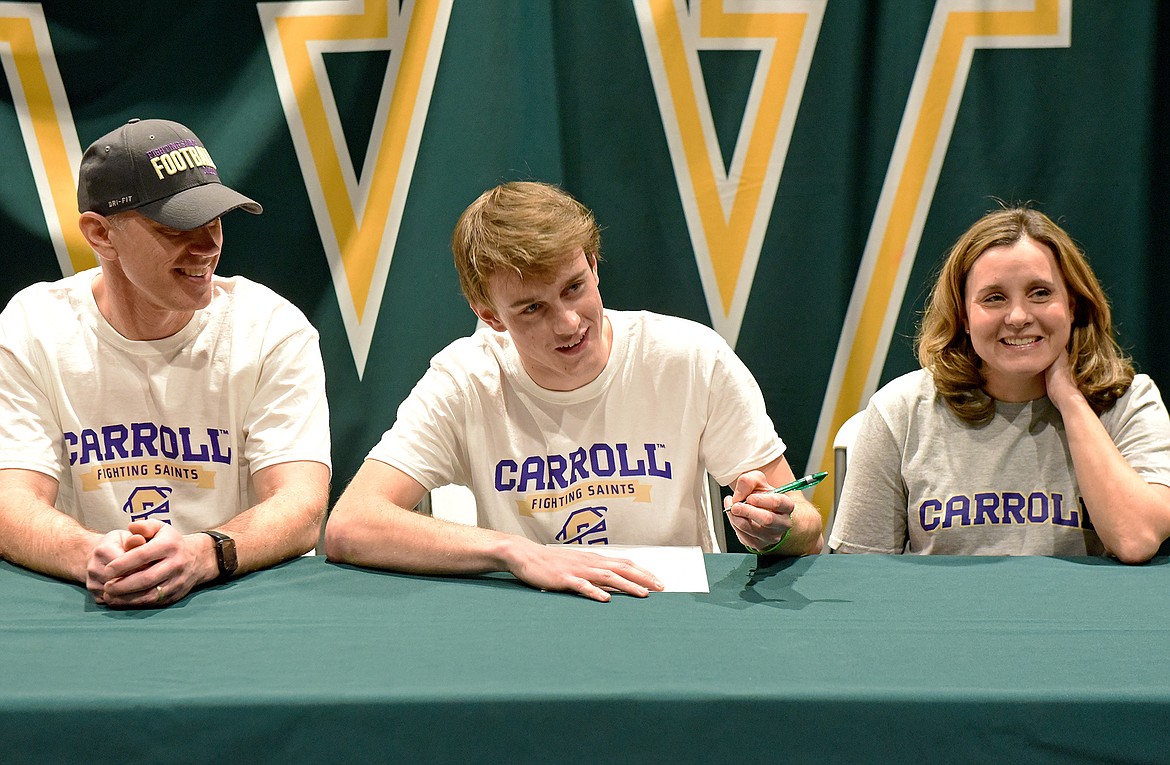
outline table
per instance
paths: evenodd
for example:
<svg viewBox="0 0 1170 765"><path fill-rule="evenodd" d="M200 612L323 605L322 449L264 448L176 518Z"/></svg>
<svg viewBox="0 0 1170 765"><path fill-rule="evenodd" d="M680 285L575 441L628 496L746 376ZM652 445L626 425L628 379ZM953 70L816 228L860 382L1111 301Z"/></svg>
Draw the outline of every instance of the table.
<svg viewBox="0 0 1170 765"><path fill-rule="evenodd" d="M537 592L504 575L463 578L422 577L364 570L307 557L195 593L180 604L160 610L114 611L95 605L83 589L0 562L0 762L659 762L1075 762L1165 761L1170 755L1170 561L1163 557L1137 568L1098 559L817 556L760 566L752 555L707 555L711 594L667 593L600 604L567 595Z"/></svg>

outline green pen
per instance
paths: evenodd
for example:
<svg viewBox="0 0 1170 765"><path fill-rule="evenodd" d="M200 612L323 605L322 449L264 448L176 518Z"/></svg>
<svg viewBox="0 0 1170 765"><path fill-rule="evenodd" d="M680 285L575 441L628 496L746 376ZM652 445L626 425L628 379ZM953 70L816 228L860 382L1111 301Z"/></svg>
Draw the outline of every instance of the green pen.
<svg viewBox="0 0 1170 765"><path fill-rule="evenodd" d="M783 486L768 491L769 494L782 493L809 488L815 486L821 482L828 476L828 472L817 472L797 479Z"/></svg>
<svg viewBox="0 0 1170 765"><path fill-rule="evenodd" d="M828 476L828 472L818 472L813 474L802 477L780 487L772 489L763 493L767 494L786 493L792 491L808 488L815 486L821 482ZM730 506L724 510L725 513L730 510Z"/></svg>

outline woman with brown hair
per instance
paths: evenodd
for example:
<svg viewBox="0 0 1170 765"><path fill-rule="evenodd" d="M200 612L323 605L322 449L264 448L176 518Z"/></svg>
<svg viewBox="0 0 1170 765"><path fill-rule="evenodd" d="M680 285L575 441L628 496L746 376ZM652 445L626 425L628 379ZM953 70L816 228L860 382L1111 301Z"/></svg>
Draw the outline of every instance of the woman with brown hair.
<svg viewBox="0 0 1170 765"><path fill-rule="evenodd" d="M1148 560L1170 534L1170 419L1154 381L1135 371L1114 338L1109 303L1083 254L1065 231L1040 212L1026 207L993 211L976 222L951 248L934 286L918 334L918 356L923 368L890 382L871 398L854 447L830 544L838 552L1000 555L1113 555L1128 563Z"/></svg>

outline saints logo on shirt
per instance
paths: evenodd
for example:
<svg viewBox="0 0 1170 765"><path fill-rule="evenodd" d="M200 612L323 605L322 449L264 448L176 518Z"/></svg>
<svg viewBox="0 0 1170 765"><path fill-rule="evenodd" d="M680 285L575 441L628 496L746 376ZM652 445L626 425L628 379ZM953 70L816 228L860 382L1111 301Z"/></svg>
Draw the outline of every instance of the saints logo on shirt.
<svg viewBox="0 0 1170 765"><path fill-rule="evenodd" d="M141 486L134 489L121 509L130 515L131 521L137 521L149 518L154 518L169 524L171 522L168 516L170 512L169 495L173 492L173 488L164 486Z"/></svg>
<svg viewBox="0 0 1170 765"><path fill-rule="evenodd" d="M564 544L608 544L607 530L605 517L608 507L587 507L575 510L570 513L560 531L556 536L556 540Z"/></svg>

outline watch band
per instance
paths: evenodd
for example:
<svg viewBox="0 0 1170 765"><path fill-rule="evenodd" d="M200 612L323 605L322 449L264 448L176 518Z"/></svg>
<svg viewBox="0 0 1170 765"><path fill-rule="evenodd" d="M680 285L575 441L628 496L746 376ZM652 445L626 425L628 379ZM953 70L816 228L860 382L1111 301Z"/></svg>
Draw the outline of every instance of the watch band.
<svg viewBox="0 0 1170 765"><path fill-rule="evenodd" d="M217 581L223 581L228 579L236 572L238 565L234 539L222 532L211 530L203 530L202 533L209 535L214 540L219 576Z"/></svg>

